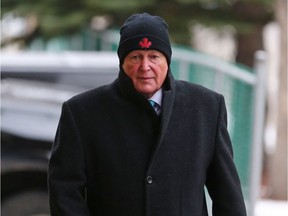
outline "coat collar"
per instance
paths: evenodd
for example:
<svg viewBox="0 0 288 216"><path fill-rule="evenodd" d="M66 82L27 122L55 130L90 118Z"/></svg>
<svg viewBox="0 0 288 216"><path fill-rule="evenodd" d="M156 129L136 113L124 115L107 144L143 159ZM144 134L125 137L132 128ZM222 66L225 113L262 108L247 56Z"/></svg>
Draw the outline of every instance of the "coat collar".
<svg viewBox="0 0 288 216"><path fill-rule="evenodd" d="M162 87L163 87L162 101L161 108L161 113L160 117L161 119L160 128L160 132L158 138L157 143L152 154L148 168L148 172L151 166L152 167L154 159L156 156L161 145L164 136L166 132L167 127L169 123L173 107L174 98L175 94L175 81L171 72L169 68L169 70L166 79ZM147 98L143 95L135 90L132 81L124 72L125 71L120 70L118 77L121 91L124 96L143 106L150 106L150 105Z"/></svg>
<svg viewBox="0 0 288 216"><path fill-rule="evenodd" d="M172 110L175 92L175 81L171 72L169 68L166 79L162 87L163 91L162 93L161 114L161 132L165 132L167 126L170 119L170 117ZM137 91L134 87L132 80L128 77L122 69L121 69L118 75L120 90L121 91L123 96L129 100L131 100L138 104L143 106L148 105L150 106L148 99L142 94ZM159 141L163 140L161 138Z"/></svg>
<svg viewBox="0 0 288 216"><path fill-rule="evenodd" d="M124 96L130 99L135 100L139 102L139 100L147 99L145 96L135 90L132 80L130 79L122 69L120 69L120 71L118 75L118 78L121 91ZM169 68L166 79L162 87L163 89L163 94L162 99L164 95L164 94L174 90L174 79Z"/></svg>
<svg viewBox="0 0 288 216"><path fill-rule="evenodd" d="M150 161L148 165L147 173L149 173L151 168L152 168L154 161L158 153L163 139L166 133L166 130L170 120L172 112L174 100L175 92L175 81L169 69L165 83L165 85L163 88L162 102L161 111L161 115L160 132L158 138L157 143L151 156Z"/></svg>

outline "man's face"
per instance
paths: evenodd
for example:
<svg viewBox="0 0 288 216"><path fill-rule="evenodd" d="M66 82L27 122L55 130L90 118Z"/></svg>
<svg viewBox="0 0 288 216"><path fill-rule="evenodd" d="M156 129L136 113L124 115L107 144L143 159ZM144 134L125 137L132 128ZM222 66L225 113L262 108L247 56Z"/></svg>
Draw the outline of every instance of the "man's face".
<svg viewBox="0 0 288 216"><path fill-rule="evenodd" d="M127 55L124 60L122 67L125 73L129 76L133 83L136 90L144 95L149 98L160 89L166 77L168 70L168 66L167 61L165 57L162 53L155 50L134 50Z"/></svg>

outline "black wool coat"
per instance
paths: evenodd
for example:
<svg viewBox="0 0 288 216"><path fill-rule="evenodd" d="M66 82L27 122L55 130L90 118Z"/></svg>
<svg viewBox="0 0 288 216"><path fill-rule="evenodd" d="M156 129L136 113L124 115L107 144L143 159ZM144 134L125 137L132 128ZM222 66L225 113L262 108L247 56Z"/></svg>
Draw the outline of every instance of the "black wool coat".
<svg viewBox="0 0 288 216"><path fill-rule="evenodd" d="M206 185L213 202L213 216L245 216L246 212L238 175L233 160L231 143L227 130L225 102L222 96L201 86L182 81L175 81L169 71L163 89L162 107L160 117L156 114L149 102L144 96L136 92L131 81L124 72L120 71L119 76L113 83L78 95L67 101L63 104L62 111L49 165L48 176L51 216L204 216L208 216L205 198L204 185Z"/></svg>

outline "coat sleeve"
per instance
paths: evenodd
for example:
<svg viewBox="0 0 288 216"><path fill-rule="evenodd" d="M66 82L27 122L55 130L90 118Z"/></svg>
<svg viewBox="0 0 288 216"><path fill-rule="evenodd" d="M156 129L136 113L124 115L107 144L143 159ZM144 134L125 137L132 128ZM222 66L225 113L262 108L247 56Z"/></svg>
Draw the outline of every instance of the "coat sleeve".
<svg viewBox="0 0 288 216"><path fill-rule="evenodd" d="M239 178L233 159L233 153L232 146L229 135L227 129L227 113L224 98L221 96L219 108L217 128L213 157L210 166L208 170L207 179L206 185L210 196L212 200L212 208L213 216L246 216L246 210L244 200L242 193L241 186Z"/></svg>
<svg viewBox="0 0 288 216"><path fill-rule="evenodd" d="M48 179L49 197L51 216L88 216L89 212L85 200L85 188L86 182L85 165L85 161L82 138L74 117L68 104L66 101L62 107L62 111L53 146L48 169Z"/></svg>

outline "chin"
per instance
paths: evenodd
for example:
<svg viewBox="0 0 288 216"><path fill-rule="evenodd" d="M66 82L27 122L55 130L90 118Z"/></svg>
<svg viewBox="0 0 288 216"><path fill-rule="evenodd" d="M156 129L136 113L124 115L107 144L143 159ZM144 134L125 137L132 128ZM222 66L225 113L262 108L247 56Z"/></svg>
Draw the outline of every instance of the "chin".
<svg viewBox="0 0 288 216"><path fill-rule="evenodd" d="M144 95L148 98L152 97L154 93L155 92L145 92L141 91L143 92L139 92Z"/></svg>
<svg viewBox="0 0 288 216"><path fill-rule="evenodd" d="M155 88L151 88L151 86L147 87L149 86L138 86L136 89L136 90L147 97L151 97L156 91L157 93L157 89Z"/></svg>

